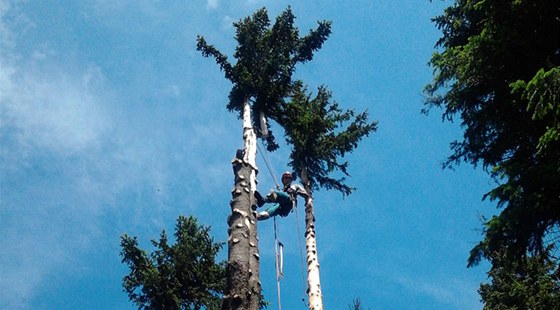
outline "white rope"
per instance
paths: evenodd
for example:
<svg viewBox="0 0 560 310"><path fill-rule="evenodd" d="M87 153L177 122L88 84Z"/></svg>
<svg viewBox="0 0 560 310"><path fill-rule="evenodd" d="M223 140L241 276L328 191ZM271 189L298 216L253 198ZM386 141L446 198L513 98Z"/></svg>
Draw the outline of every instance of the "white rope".
<svg viewBox="0 0 560 310"><path fill-rule="evenodd" d="M276 220L276 216L273 217L274 223L275 251L275 257L277 284L278 306L278 310L281 310L281 288L280 281L283 276L283 245L278 239L278 230ZM300 255L301 266L302 288L302 301L305 306L307 306L305 299L306 294L305 289L305 274L302 242L301 235L301 231L298 211L297 204L294 204L296 216L296 220L297 226ZM261 139L265 152L263 152L257 143L257 147L274 182L276 186L276 189L280 190L280 186L276 180L273 170L271 166L270 159L267 151ZM262 154L266 152L266 157Z"/></svg>
<svg viewBox="0 0 560 310"><path fill-rule="evenodd" d="M270 159L268 157L268 153L266 150L263 143L263 147L265 149L265 153L261 150L259 145L257 144L258 149L272 178L276 186L276 189L280 189L280 186L276 180L273 170L270 163ZM262 154L266 153L266 157ZM263 142L261 140L261 145Z"/></svg>
<svg viewBox="0 0 560 310"><path fill-rule="evenodd" d="M281 287L280 282L282 275L283 262L283 258L279 258L282 253L281 247L283 247L282 243L278 241L278 234L277 229L276 216L273 217L274 222L275 252L276 275L277 287L278 309L279 310L281 310ZM280 252L279 250L280 247Z"/></svg>

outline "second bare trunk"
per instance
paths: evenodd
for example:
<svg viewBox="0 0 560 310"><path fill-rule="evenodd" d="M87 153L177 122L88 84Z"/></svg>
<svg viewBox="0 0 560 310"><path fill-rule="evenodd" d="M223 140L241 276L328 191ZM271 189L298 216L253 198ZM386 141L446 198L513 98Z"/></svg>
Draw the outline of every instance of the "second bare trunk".
<svg viewBox="0 0 560 310"><path fill-rule="evenodd" d="M313 199L308 200L310 201L305 206L305 220L306 228L305 233L306 251L307 273L309 308L311 310L322 310L323 308L322 296L320 280L319 265L315 227L314 204ZM305 166L303 166L302 169L302 176L301 176L303 185L310 196L312 195L311 189L309 183Z"/></svg>

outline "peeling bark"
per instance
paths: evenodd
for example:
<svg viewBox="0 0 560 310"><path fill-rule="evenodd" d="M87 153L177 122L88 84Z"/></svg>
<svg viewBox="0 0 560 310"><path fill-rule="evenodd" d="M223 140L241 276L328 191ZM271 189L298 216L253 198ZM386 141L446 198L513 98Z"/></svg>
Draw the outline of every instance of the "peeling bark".
<svg viewBox="0 0 560 310"><path fill-rule="evenodd" d="M228 218L228 253L227 276L227 288L222 300L222 310L258 310L261 297L261 285L259 279L259 261L255 203L253 194L256 189L256 176L257 172L256 161L256 136L252 127L250 115L250 106L247 100L244 110L243 128L244 148L242 152L238 152L232 163L235 180L235 186L232 191L231 214Z"/></svg>
<svg viewBox="0 0 560 310"><path fill-rule="evenodd" d="M305 233L306 251L307 273L309 309L312 310L322 310L323 308L321 287L320 282L319 265L316 240L314 208L313 199L310 199L308 203L305 206L305 217L306 229ZM305 166L302 166L302 182L305 189L311 197L311 192Z"/></svg>

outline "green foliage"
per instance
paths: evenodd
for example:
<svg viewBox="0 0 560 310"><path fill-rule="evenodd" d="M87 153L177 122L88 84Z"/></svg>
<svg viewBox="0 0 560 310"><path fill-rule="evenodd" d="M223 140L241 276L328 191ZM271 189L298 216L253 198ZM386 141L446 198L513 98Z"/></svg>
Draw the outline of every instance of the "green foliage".
<svg viewBox="0 0 560 310"><path fill-rule="evenodd" d="M514 260L509 259L505 252L496 252L491 255L492 268L488 273L491 282L482 284L479 290L484 306L484 310L551 309L558 309L560 302L560 275L558 271L557 263L550 259L548 251L533 256L529 256Z"/></svg>
<svg viewBox="0 0 560 310"><path fill-rule="evenodd" d="M311 99L301 81L291 81L296 64L312 60L315 51L319 50L330 34L332 24L328 21L318 22L318 26L303 37L299 37L299 31L294 25L295 18L290 7L277 17L272 27L265 8L234 24L236 29L238 45L233 56L237 59L236 65L231 65L225 56L213 46L208 44L203 37L199 36L197 47L205 57L213 57L233 85L229 98L228 110L242 113L244 100L248 99L252 100L254 126L259 126L258 118L261 111L285 129L287 142L293 146L289 164L298 175L305 167L312 188L316 189L320 187L337 190L348 196L354 189L344 184L348 163L338 161L354 149L363 137L376 130L376 123L367 121L368 112L356 113L351 110L341 110L336 103L330 103L331 93L324 87L320 87L316 98ZM279 148L272 133L266 138L268 151ZM343 176L337 179L330 176L337 172L341 172Z"/></svg>
<svg viewBox="0 0 560 310"><path fill-rule="evenodd" d="M199 226L195 217L180 216L177 221L175 235L176 243L172 245L168 244L167 234L163 230L158 241L152 239L152 244L157 249L150 254L140 248L136 237L131 237L125 234L121 238L121 254L123 263L127 264L131 272L123 278L123 286L131 301L135 303L139 309L220 309L220 299L225 287L225 262L215 262L215 257L224 244L214 242L210 235L210 227Z"/></svg>
<svg viewBox="0 0 560 310"><path fill-rule="evenodd" d="M339 191L344 195L349 195L354 189L345 184L345 177L335 179L331 177L332 173L338 171L347 176L348 162L339 162L340 158L353 151L363 137L376 130L377 122L368 122L368 112L356 113L352 110L342 110L337 103L331 100L332 94L324 87L319 87L313 100L300 80L295 85L291 100L284 105L279 119L275 119L285 130L287 143L293 146L289 165L293 168L297 175L301 175L303 169L305 169L312 189L323 187L328 190L333 189Z"/></svg>
<svg viewBox="0 0 560 310"><path fill-rule="evenodd" d="M430 63L434 70L434 81L425 89L428 96L427 107L444 107L444 117L451 120L459 115L464 132L463 140L451 143L452 154L445 165L450 166L465 161L475 165L480 164L491 171L499 185L484 197L496 201L503 210L485 223L484 240L472 250L468 265L476 264L483 258L490 259L492 253L506 248L508 256L523 257L527 252L536 253L543 249L543 239L551 228L560 221L558 186L560 182L559 153L559 122L560 49L559 40L555 39L560 37L560 9L557 1L544 0L486 1L458 0L434 21L444 34L437 44L439 49L432 57Z"/></svg>
<svg viewBox="0 0 560 310"><path fill-rule="evenodd" d="M438 49L429 62L434 69L434 81L425 88L428 97L427 106L444 108L444 118L452 120L459 115L464 132L463 140L451 143L453 152L445 165L450 166L465 161L474 165L481 164L490 171L499 184L483 197L497 202L502 211L484 222L484 239L472 249L468 265L477 265L483 258L492 262L491 283L482 285L480 291L486 309L552 309L559 304L558 288L559 284L557 258L547 256L551 247L558 246L557 238L547 245L547 238L560 222L559 194L560 174L559 155L560 117L560 7L557 1L543 0L478 1L472 0L458 0L434 21L444 34L437 44Z"/></svg>
<svg viewBox="0 0 560 310"><path fill-rule="evenodd" d="M229 96L228 111L237 111L241 117L243 111L243 104L247 99L252 101L254 124L259 127L258 116L260 111L265 111L269 115L280 113L279 106L290 93L292 86L292 77L296 64L312 60L314 52L320 48L331 32L329 21L319 21L316 29L312 29L307 36L300 37L298 28L294 26L295 17L289 7L280 14L272 27L265 7L260 9L251 16L234 23L238 45L233 56L237 61L233 66L222 53L213 46L208 44L201 35L197 40L197 48L206 57L213 57L224 72L226 78L234 84ZM266 142L268 150L274 150L278 148L271 130Z"/></svg>
<svg viewBox="0 0 560 310"><path fill-rule="evenodd" d="M512 92L528 102L527 111L532 113L532 120L546 123L546 131L539 139L537 146L537 154L545 157L547 152L557 152L558 148L554 149L560 139L560 105L558 104L560 101L560 68L556 67L547 71L540 69L534 77L527 83L521 80L515 82L511 84Z"/></svg>

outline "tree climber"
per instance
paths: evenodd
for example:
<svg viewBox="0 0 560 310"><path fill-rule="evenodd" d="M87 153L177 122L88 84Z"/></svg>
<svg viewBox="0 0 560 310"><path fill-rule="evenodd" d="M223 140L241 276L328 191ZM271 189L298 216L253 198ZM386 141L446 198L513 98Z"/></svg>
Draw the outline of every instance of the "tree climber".
<svg viewBox="0 0 560 310"><path fill-rule="evenodd" d="M257 220L265 220L278 215L286 217L297 203L297 195L302 196L305 200L306 205L310 202L311 198L301 184L292 184L292 174L289 172L285 172L282 176L282 183L284 187L282 191L278 190L272 190L264 199L256 190L255 193L258 207L262 206L266 203L275 203L265 210L257 213Z"/></svg>

